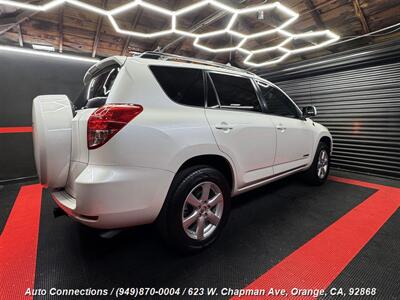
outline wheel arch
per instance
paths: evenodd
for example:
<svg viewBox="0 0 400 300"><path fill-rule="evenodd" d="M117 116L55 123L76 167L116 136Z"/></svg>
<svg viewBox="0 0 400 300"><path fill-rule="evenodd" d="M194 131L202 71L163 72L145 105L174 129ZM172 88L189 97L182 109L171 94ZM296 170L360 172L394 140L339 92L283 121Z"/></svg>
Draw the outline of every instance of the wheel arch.
<svg viewBox="0 0 400 300"><path fill-rule="evenodd" d="M319 141L320 144L321 142L327 144L330 150L330 153L332 153L332 148L333 144L332 142L332 138L328 136L322 136Z"/></svg>
<svg viewBox="0 0 400 300"><path fill-rule="evenodd" d="M205 155L201 155L195 156L185 161L179 168L177 172L178 173L183 170L197 165L205 165L213 167L222 173L227 180L231 191L233 191L235 186L235 173L233 167L229 161L224 157L220 155L212 154Z"/></svg>

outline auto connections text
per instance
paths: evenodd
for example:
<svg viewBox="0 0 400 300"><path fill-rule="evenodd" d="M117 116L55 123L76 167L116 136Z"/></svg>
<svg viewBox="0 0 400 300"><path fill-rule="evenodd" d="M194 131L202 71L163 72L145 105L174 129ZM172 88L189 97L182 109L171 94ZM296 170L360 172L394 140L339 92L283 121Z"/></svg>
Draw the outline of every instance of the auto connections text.
<svg viewBox="0 0 400 300"><path fill-rule="evenodd" d="M199 287L187 288L168 288L134 287L129 288L123 287L110 288L112 289L102 288L78 288L74 289L54 288L47 289L35 288L27 288L24 294L26 296L44 296L69 297L73 296L77 297L82 296L82 297L93 296L100 297L104 296L116 298L129 296L133 298L147 296L179 296L184 297L191 296L202 297L200 296L209 297L225 296L228 297L246 297L250 296L255 297L259 296L278 297L315 297L313 298L332 296L350 297L355 296L377 296L377 288L358 288L344 288L334 287L327 289L315 289L293 288L289 290L273 288L260 289L242 288L203 288Z"/></svg>

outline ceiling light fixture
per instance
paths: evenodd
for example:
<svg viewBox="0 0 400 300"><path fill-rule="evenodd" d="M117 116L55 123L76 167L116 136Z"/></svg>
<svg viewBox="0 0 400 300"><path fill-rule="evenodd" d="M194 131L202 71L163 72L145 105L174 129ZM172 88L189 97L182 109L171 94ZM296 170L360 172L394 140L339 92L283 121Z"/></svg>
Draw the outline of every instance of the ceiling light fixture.
<svg viewBox="0 0 400 300"><path fill-rule="evenodd" d="M283 30L278 31L285 35L289 36L289 38L280 44L276 46L265 48L250 52L244 61L244 63L255 67L260 67L278 63L289 57L290 55L300 53L317 49L328 45L337 41L340 37L329 30L326 30L314 32L297 34L293 34ZM323 36L329 38L322 42L309 46L298 48L293 50L285 48L285 45L292 40L301 39L305 39L315 37L320 37ZM276 50L280 51L284 54L277 61L276 59L259 63L252 62L251 59L256 55L262 53L271 52Z"/></svg>
<svg viewBox="0 0 400 300"><path fill-rule="evenodd" d="M2 0L1 2L0 0L0 4L8 5L24 9L39 11L46 11L59 5L65 2L65 0L54 0L49 2L44 5L34 5L32 4L15 1L6 0Z"/></svg>
<svg viewBox="0 0 400 300"><path fill-rule="evenodd" d="M290 49L291 53L295 54L308 51L314 50L328 45L340 39L340 37L329 30L322 30L324 31L320 31L307 33L294 34L293 37L295 40L298 39L303 39L313 37L327 36L325 37L329 38L325 41L315 45L291 50Z"/></svg>
<svg viewBox="0 0 400 300"><path fill-rule="evenodd" d="M280 47L272 47L266 50L264 49L260 50L256 53L257 52L252 52L245 58L244 63L251 66L258 67L270 65L278 63L282 61L290 56L290 51L284 48ZM282 53L282 55L276 58L260 63L256 63L251 61L254 55L262 53L271 52L273 51L278 51Z"/></svg>
<svg viewBox="0 0 400 300"><path fill-rule="evenodd" d="M222 3L216 0L203 0L175 11L169 10L154 4L150 3L145 0L134 0L111 10L105 10L78 0L54 0L42 5L36 5L8 0L0 0L0 4L8 5L24 9L39 11L46 11L51 9L64 3L68 3L83 9L102 15L107 16L115 31L121 34L145 38L154 38L174 33L195 38L193 45L203 50L211 52L227 52L237 50L246 54L247 56L243 63L253 66L264 66L277 63L282 61L293 54L314 50L328 45L338 40L340 37L331 31L326 30L307 33L293 34L283 30L295 21L299 16L298 14L279 2L259 5L245 8L237 9ZM226 27L222 29L204 33L195 33L183 30L177 28L177 19L188 13L202 8L207 5L211 5L232 15ZM172 18L168 29L150 33L127 30L120 28L114 17L136 7L142 7ZM288 19L276 28L250 34L246 34L232 30L232 28L240 15L256 12L259 20L265 19L264 12L270 10L276 10L286 15ZM267 47L253 51L244 48L244 43L250 39L262 37L274 33L280 33L286 35L288 38L278 45ZM211 48L202 44L202 39L220 35L228 34L242 39L236 47ZM324 36L328 39L318 44L290 50L283 47L289 42L294 39L305 39L320 36ZM251 60L256 54L278 50L284 54L280 58L260 63L255 63Z"/></svg>
<svg viewBox="0 0 400 300"><path fill-rule="evenodd" d="M243 39L246 38L241 34L233 31L227 30L229 31L221 31L216 34L209 34L205 36L197 37L194 42L193 45L197 47L206 51L217 53L223 52L227 52L231 51L238 50L239 46L220 48L212 48L204 45L200 43L201 39L208 38L214 36L222 35L227 34L238 37L242 39L238 44L238 45L242 44Z"/></svg>
<svg viewBox="0 0 400 300"><path fill-rule="evenodd" d="M55 48L52 46L44 45L32 44L32 48L36 50L46 51L53 52L55 51Z"/></svg>
<svg viewBox="0 0 400 300"><path fill-rule="evenodd" d="M14 47L10 46L6 46L0 45L0 51L21 53L33 55L42 56L59 59L73 60L86 62L95 63L99 61L100 60L96 59L86 57L71 55L61 54L54 52L55 53L51 52L38 51L31 49Z"/></svg>

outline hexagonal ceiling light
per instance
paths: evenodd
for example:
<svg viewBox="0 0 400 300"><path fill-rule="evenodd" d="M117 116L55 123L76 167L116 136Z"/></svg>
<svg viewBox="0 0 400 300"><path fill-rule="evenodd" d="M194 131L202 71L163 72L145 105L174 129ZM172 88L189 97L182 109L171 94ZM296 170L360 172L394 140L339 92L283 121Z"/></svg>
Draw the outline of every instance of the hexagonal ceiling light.
<svg viewBox="0 0 400 300"><path fill-rule="evenodd" d="M203 50L213 52L227 52L235 50L241 51L247 55L244 61L245 64L255 67L265 66L278 63L282 61L291 55L303 52L310 51L326 46L338 40L340 37L331 31L327 30L294 34L284 30L288 26L293 23L300 15L278 2L238 9L231 7L216 0L200 0L195 3L174 11L159 6L151 3L145 0L134 0L115 8L108 10L103 9L78 0L53 0L41 5L35 5L30 3L7 0L0 0L0 4L8 5L24 9L39 11L46 11L54 8L64 3L68 3L77 7L102 15L107 16L110 22L116 31L121 34L134 36L142 38L152 38L174 33L195 38L193 45ZM204 33L194 33L177 27L177 18L196 10L203 9L207 5L222 10L231 15L228 23L225 28ZM142 7L170 18L170 26L168 29L151 32L141 32L122 29L113 17L136 7ZM268 29L259 27L254 32L244 33L233 27L240 19L244 19L253 13L275 12L283 15L281 24ZM277 45L265 47L263 44L255 49L246 46L247 42L253 39L259 39L272 34L279 34L287 38ZM228 47L212 47L204 45L204 39L220 36L218 35L229 35L233 38L240 39L240 41ZM303 47L285 48L288 43L297 40L308 40L318 37L323 41L314 42ZM269 56L267 52L280 53L283 55L264 61L258 61L256 58L265 55Z"/></svg>
<svg viewBox="0 0 400 300"><path fill-rule="evenodd" d="M232 28L239 23L240 19L252 19L254 13L261 13L262 19L257 21L261 24L260 28L254 28L252 33L241 33L245 36L251 38L270 33L272 33L285 28L294 22L299 16L298 14L278 2L262 5L246 8L238 9L233 23L229 29L238 32L238 29ZM265 19L264 12L270 13L269 19L277 23L270 29L265 29ZM282 20L278 19L278 14L282 15Z"/></svg>
<svg viewBox="0 0 400 300"><path fill-rule="evenodd" d="M284 30L279 30L279 33L288 37L288 38L278 45L261 49L251 51L243 47L244 43L240 44L239 50L248 54L248 55L244 61L245 64L250 65L254 67L260 67L278 63L289 57L290 55L314 50L328 45L338 40L339 36L328 30L319 31L306 33L294 34ZM261 62L255 62L254 59L258 56L266 54L274 51L280 51L283 55L278 59L268 60ZM318 38L318 41L308 42L312 45L303 46L298 48L290 49L287 47L288 43L298 40L310 40Z"/></svg>
<svg viewBox="0 0 400 300"><path fill-rule="evenodd" d="M245 58L244 63L252 66L259 67L278 63L282 61L291 55L289 51L284 48L278 47L271 47L266 50L262 49L255 52L249 53L249 55Z"/></svg>
<svg viewBox="0 0 400 300"><path fill-rule="evenodd" d="M244 38L243 35L228 31L221 31L219 32L215 32L211 34L207 34L206 36L198 37L194 41L193 45L204 50L217 53L233 51L238 49ZM224 44L224 46L220 46L214 47L209 45L209 41L215 40L219 42L219 44Z"/></svg>
<svg viewBox="0 0 400 300"><path fill-rule="evenodd" d="M152 38L174 33L175 28L176 24L176 18L174 12L158 6L141 0L136 0L115 8L107 13L110 22L118 33L145 38ZM137 7L141 7L145 9L150 10L163 15L171 19L170 24L170 28L166 30L156 31L149 33L127 30L120 28L114 17L114 16L135 8Z"/></svg>
<svg viewBox="0 0 400 300"><path fill-rule="evenodd" d="M270 49L279 46L283 46L290 42L293 38L293 35L285 30L279 30L275 32L267 32L261 35L258 35L254 37L245 37L242 41L237 47L250 52L268 49L264 44L268 43Z"/></svg>
<svg viewBox="0 0 400 300"><path fill-rule="evenodd" d="M193 4L175 11L174 13L176 20L175 33L195 38L202 37L212 36L224 33L228 30L233 21L236 14L236 10L226 5L216 1L207 1L201 0L198 2ZM224 24L218 24L220 28L218 29L213 29L199 33L192 32L189 30L182 29L179 23L180 19L183 19L185 15L189 15L196 11L206 10L211 8L215 10L215 12L222 11L228 15L223 18L229 20Z"/></svg>

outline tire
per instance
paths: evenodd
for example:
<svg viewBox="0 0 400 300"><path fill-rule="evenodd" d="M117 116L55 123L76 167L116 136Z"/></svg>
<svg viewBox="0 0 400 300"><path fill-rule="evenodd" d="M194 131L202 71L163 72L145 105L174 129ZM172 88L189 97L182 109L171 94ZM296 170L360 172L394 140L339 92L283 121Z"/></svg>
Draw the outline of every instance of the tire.
<svg viewBox="0 0 400 300"><path fill-rule="evenodd" d="M197 252L211 245L219 236L223 228L227 223L230 212L230 188L224 176L217 170L208 166L194 166L179 172L175 177L172 183L164 204L156 223L161 234L166 243L179 251L183 253L192 253ZM204 190L206 192L209 186L209 196L202 199ZM207 205L207 201L201 204L201 201L206 199L210 200L215 199ZM187 226L184 229L184 221ZM190 194L195 197L189 197ZM200 225L204 223L204 227ZM199 229L204 228L203 231Z"/></svg>
<svg viewBox="0 0 400 300"><path fill-rule="evenodd" d="M304 174L304 178L306 182L312 185L321 185L326 182L329 175L330 167L330 148L326 143L320 142L317 148L312 165L310 167Z"/></svg>

